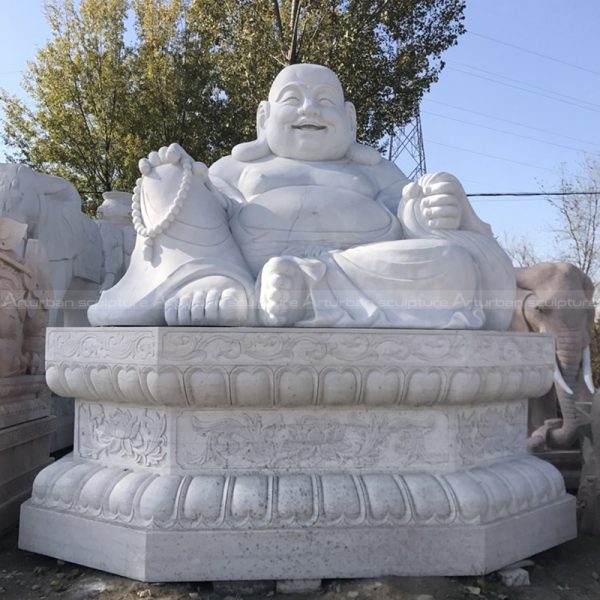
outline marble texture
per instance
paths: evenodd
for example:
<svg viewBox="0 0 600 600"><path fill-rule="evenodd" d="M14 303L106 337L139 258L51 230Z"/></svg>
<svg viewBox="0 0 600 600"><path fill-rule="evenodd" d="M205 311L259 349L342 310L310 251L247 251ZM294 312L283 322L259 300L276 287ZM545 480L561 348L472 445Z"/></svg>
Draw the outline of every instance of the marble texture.
<svg viewBox="0 0 600 600"><path fill-rule="evenodd" d="M310 579L391 575L474 575L495 570L576 536L574 499L565 493L562 477L553 466L526 453L526 396L544 392L552 384L554 364L552 337L544 335L471 331L360 330L327 329L91 328L48 331L48 382L54 391L76 396L77 437L73 454L44 469L36 478L32 498L22 506L21 548L148 581L179 580Z"/></svg>
<svg viewBox="0 0 600 600"><path fill-rule="evenodd" d="M134 190L131 213L138 236L128 272L87 311L91 324L101 326L210 325L248 325L317 327L367 327L506 330L511 320L516 281L510 260L496 242L489 226L477 217L458 179L446 173L429 174L413 183L392 163L382 159L376 150L356 142L356 114L352 104L346 101L338 77L324 66L301 64L284 68L275 79L267 99L257 109L257 140L239 145L209 168L193 159L177 144L159 149L140 161L141 176Z"/></svg>

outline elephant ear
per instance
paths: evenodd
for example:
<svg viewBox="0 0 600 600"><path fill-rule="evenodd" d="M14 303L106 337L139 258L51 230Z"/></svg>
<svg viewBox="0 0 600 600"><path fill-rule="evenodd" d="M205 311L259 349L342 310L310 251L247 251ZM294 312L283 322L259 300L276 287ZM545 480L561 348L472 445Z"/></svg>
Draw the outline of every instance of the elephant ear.
<svg viewBox="0 0 600 600"><path fill-rule="evenodd" d="M591 337L595 322L595 312L594 297L595 287L590 277L582 272L582 281L585 298L585 302L589 304L586 308L588 333Z"/></svg>
<svg viewBox="0 0 600 600"><path fill-rule="evenodd" d="M32 172L33 177L40 204L38 225L32 233L32 237L36 237L44 245L49 261L55 261L63 259L70 259L79 254L83 245L80 223L82 217L81 208L81 201L76 189L71 183L59 177Z"/></svg>

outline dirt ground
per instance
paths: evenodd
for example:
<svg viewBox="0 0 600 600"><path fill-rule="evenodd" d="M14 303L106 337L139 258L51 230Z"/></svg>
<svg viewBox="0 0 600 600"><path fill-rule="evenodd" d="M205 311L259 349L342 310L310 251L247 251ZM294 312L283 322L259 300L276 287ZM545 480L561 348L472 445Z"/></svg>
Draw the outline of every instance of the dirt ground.
<svg viewBox="0 0 600 600"><path fill-rule="evenodd" d="M526 567L530 575L530 586L507 587L500 582L496 574L480 577L428 577L423 578L393 577L363 580L323 580L321 590L301 595L276 593L272 582L255 585L214 586L208 583L162 584L146 584L42 556L18 550L16 531L0 538L0 600L49 600L58 598L66 600L136 600L143 598L170 600L233 600L243 597L252 599L309 600L316 597L325 600L585 600L600 600L600 538L584 536L561 546L532 557L533 565Z"/></svg>

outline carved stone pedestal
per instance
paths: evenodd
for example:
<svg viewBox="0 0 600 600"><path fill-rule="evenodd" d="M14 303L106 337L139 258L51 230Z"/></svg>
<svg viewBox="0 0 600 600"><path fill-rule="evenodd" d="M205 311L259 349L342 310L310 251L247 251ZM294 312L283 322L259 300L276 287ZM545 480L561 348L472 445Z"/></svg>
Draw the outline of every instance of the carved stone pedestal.
<svg viewBox="0 0 600 600"><path fill-rule="evenodd" d="M56 394L76 397L76 429L74 453L45 469L35 481L32 499L22 507L20 548L148 581L206 580L307 579L393 575L462 575L487 573L576 536L575 499L565 493L561 475L552 465L526 454L526 397L543 394L552 384L554 345L550 336L471 331L136 328L49 329L47 349L47 379Z"/></svg>
<svg viewBox="0 0 600 600"><path fill-rule="evenodd" d="M0 378L0 533L17 525L20 504L30 496L33 481L38 472L49 463L50 438L55 428L54 417L49 416L49 399L50 393L43 376L20 375L15 377Z"/></svg>

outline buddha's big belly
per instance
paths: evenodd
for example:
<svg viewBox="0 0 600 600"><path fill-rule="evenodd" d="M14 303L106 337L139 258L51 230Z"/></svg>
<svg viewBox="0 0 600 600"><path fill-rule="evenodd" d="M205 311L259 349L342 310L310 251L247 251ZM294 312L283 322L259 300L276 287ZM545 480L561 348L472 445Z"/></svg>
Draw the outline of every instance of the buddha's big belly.
<svg viewBox="0 0 600 600"><path fill-rule="evenodd" d="M354 246L379 241L399 239L403 236L399 220L373 199L360 193L351 190L312 185L308 186L296 186L274 189L257 196L250 202L241 206L231 221L232 232L255 276L269 258L286 253L301 254L303 249L318 247L330 249L344 249Z"/></svg>

